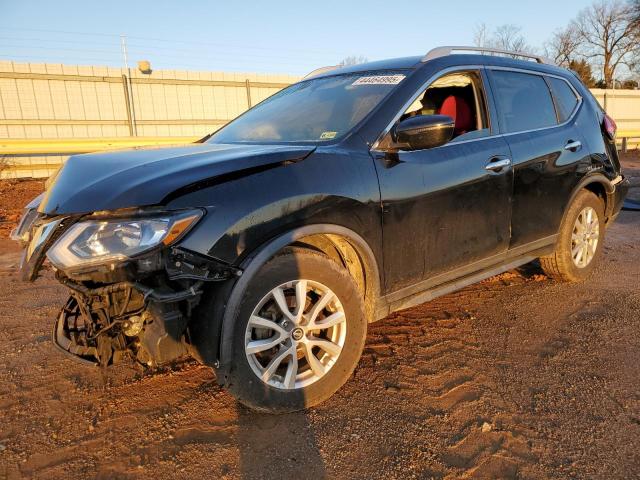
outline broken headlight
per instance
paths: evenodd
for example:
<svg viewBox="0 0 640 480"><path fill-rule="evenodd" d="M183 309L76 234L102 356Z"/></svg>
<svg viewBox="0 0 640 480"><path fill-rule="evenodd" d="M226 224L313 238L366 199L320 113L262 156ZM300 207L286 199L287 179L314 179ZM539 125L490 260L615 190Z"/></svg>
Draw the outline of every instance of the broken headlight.
<svg viewBox="0 0 640 480"><path fill-rule="evenodd" d="M126 260L163 244L168 245L172 244L185 234L202 216L202 211L191 211L143 218L137 218L94 220L83 221L74 225L58 239L56 243L49 249L47 256L50 262L56 267L62 270L93 265Z"/></svg>

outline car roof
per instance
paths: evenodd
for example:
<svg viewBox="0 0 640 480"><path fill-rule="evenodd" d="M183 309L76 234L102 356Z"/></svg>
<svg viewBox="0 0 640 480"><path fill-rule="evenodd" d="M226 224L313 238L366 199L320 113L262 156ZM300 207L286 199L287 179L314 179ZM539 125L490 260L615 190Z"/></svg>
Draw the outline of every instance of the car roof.
<svg viewBox="0 0 640 480"><path fill-rule="evenodd" d="M314 74L315 71L307 76L317 78L328 76L343 74L362 72L381 70L395 70L412 69L420 66L422 56L413 56L411 57L405 57L388 59L345 66L325 67L322 72Z"/></svg>
<svg viewBox="0 0 640 480"><path fill-rule="evenodd" d="M381 70L393 70L416 69L428 64L437 63L444 68L454 66L468 64L517 68L531 70L565 76L569 73L566 69L550 64L495 55L491 55L456 53L424 61L424 56L416 56L396 58L364 63L341 67L326 67L310 73L308 77L318 78L336 75Z"/></svg>
<svg viewBox="0 0 640 480"><path fill-rule="evenodd" d="M428 61L433 62L445 59L450 59L450 65L456 65L465 63L472 64L522 69L537 71L543 73L548 73L565 75L570 72L566 69L549 63L539 63L535 61L494 55L462 54L454 54L442 57Z"/></svg>

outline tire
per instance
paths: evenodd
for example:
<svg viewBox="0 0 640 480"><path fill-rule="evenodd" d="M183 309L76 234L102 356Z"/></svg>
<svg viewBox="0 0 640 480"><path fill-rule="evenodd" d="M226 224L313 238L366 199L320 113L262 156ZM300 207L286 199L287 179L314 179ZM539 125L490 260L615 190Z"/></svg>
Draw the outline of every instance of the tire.
<svg viewBox="0 0 640 480"><path fill-rule="evenodd" d="M274 257L262 267L246 288L233 327L232 363L227 379L227 388L241 403L255 410L277 413L291 412L313 406L327 399L345 383L355 368L363 350L367 325L362 297L355 282L346 269L322 254L304 250L293 250ZM304 298L304 312L299 315L297 298ZM290 317L280 307L277 297L284 302ZM330 299L323 308L321 299ZM266 350L259 350L275 343L279 342Z"/></svg>
<svg viewBox="0 0 640 480"><path fill-rule="evenodd" d="M556 243L555 250L552 254L540 258L541 266L547 275L557 280L567 282L580 282L589 276L601 258L605 233L604 205L601 199L593 193L587 190L582 190L577 195L565 214L560 227L558 239ZM587 250L594 252L585 255L586 250L582 249L582 255L579 253L573 254L572 250L579 251L579 245L583 245L583 234L577 223L581 214L583 215L581 223L584 224L587 212L591 212L591 218L596 217L597 223L597 228L591 227L591 232L597 230L596 244ZM587 238L593 239L593 233L587 233Z"/></svg>

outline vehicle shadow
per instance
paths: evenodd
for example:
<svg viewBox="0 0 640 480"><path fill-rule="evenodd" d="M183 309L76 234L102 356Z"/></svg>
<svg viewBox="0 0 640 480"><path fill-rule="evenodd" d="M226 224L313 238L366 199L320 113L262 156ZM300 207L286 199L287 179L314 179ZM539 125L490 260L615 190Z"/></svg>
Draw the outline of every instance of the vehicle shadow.
<svg viewBox="0 0 640 480"><path fill-rule="evenodd" d="M237 402L237 429L236 442L239 453L239 467L241 479L286 479L290 478L313 479L323 479L327 476L324 462L320 450L317 437L309 417L310 410L302 410L290 413L272 414L253 410ZM287 400L289 405L301 407L308 404L305 392L300 389L289 391ZM309 278L307 273L297 261L290 270L287 279ZM264 398L270 398L273 388L264 386ZM273 401L277 403L277 397Z"/></svg>
<svg viewBox="0 0 640 480"><path fill-rule="evenodd" d="M546 275L540 264L539 260L535 260L516 268L515 271L520 275L526 279L531 279L538 276L543 275L541 276L546 276Z"/></svg>

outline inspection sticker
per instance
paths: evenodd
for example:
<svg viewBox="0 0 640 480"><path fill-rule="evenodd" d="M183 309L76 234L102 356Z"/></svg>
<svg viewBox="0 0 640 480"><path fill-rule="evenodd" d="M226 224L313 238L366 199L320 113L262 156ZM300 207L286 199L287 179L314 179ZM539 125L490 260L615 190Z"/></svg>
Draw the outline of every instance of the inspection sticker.
<svg viewBox="0 0 640 480"><path fill-rule="evenodd" d="M369 76L361 77L354 81L351 85L394 85L399 83L406 77L403 75L379 75L377 76Z"/></svg>
<svg viewBox="0 0 640 480"><path fill-rule="evenodd" d="M332 139L336 137L337 133L336 131L324 131L320 136L320 140L323 140Z"/></svg>

